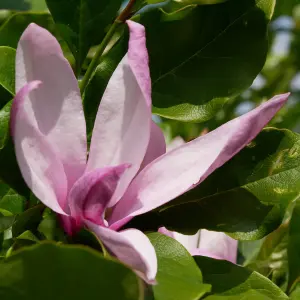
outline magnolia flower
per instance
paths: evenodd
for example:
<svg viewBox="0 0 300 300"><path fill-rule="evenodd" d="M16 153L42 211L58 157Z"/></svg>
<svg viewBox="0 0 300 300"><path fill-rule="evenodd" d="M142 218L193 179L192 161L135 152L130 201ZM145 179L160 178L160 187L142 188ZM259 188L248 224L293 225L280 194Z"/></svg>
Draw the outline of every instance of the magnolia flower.
<svg viewBox="0 0 300 300"><path fill-rule="evenodd" d="M163 134L151 119L151 88L144 28L142 25L128 21L130 33L129 49L111 77L100 104L94 126L89 152L87 150L85 119L77 80L56 39L47 31L34 24L29 25L23 34L18 44L16 56L16 93L11 112L11 131L15 146L16 157L24 179L31 190L43 203L61 216L66 232L71 234L83 225L95 233L110 252L133 269L148 282L154 282L157 270L157 258L153 247L146 235L135 229L120 230L123 225L137 215L145 213L175 198L203 181L209 174L222 165L252 140L287 100L288 95L278 96L249 113L228 123L205 135L167 153Z"/></svg>
<svg viewBox="0 0 300 300"><path fill-rule="evenodd" d="M216 232L203 229L198 231L195 235L185 235L175 232L170 231L163 227L159 228L159 232L175 239L179 242L189 251L192 256L205 256L217 259L226 260L236 264L237 258L237 254L238 242L224 233L222 232Z"/></svg>

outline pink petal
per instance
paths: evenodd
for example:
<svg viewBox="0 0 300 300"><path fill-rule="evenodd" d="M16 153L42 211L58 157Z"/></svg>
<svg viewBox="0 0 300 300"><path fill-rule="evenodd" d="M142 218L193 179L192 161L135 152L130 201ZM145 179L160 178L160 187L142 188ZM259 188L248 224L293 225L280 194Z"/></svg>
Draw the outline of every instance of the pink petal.
<svg viewBox="0 0 300 300"><path fill-rule="evenodd" d="M203 229L200 233L200 243L197 250L196 248L191 251L191 255L198 255L211 257L213 258L227 260L233 263L236 263L237 255L238 241L235 240L228 236L224 233L205 230Z"/></svg>
<svg viewBox="0 0 300 300"><path fill-rule="evenodd" d="M204 256L220 260L226 260L226 259L220 256L216 255L213 253L212 252L199 249L195 249L193 250L192 250L190 254L193 256Z"/></svg>
<svg viewBox="0 0 300 300"><path fill-rule="evenodd" d="M64 57L59 44L55 38L46 30L34 24L30 24L24 32L19 42L16 57L16 92L29 82L33 80L41 80L44 84L30 96L30 101L26 101L26 109L28 116L56 151L62 162L64 167L68 182L69 188L84 171L86 160L86 131L84 115L81 100L78 83L68 62Z"/></svg>
<svg viewBox="0 0 300 300"><path fill-rule="evenodd" d="M199 243L200 237L200 232L195 233L197 234L191 235L185 235L174 231L170 231L165 228L166 227L162 227L157 231L159 232L173 238L179 242L190 252L196 248L197 248Z"/></svg>
<svg viewBox="0 0 300 300"><path fill-rule="evenodd" d="M131 164L131 167L122 178L115 195L110 205L111 206L118 201L139 169L145 155L149 141L150 136L151 116L151 84L148 63L148 56L145 41L145 31L143 26L129 20L130 37L128 53L120 63L111 78L101 101L94 126L87 169L90 171L94 169L109 166L119 165L125 163Z"/></svg>
<svg viewBox="0 0 300 300"><path fill-rule="evenodd" d="M87 219L101 225L104 224L104 212L106 207L115 191L120 178L126 169L128 169L129 165L124 164L116 167L109 167L97 169L85 174L77 180L70 191L68 198L68 202L70 207L71 215L76 221L76 227L80 227L83 219Z"/></svg>
<svg viewBox="0 0 300 300"><path fill-rule="evenodd" d="M154 248L148 238L141 231L134 229L129 229L119 232L114 231L108 228L103 227L87 221L86 224L89 229L96 234L96 235L110 251L114 255L122 262L135 270L137 274L149 283L154 283L155 278L157 271L157 259L156 254Z"/></svg>
<svg viewBox="0 0 300 300"><path fill-rule="evenodd" d="M12 104L10 125L15 147L16 156L22 174L25 181L34 194L47 206L56 212L61 214L65 214L64 209L65 209L67 189L67 182L63 166L52 146L38 129L28 114L25 103L28 102L33 93L41 84L37 81L33 81L24 86L17 94Z"/></svg>
<svg viewBox="0 0 300 300"><path fill-rule="evenodd" d="M80 223L74 218L68 215L62 215L58 214L57 216L61 226L64 230L69 236L73 236L74 235L80 231L83 225L84 224Z"/></svg>
<svg viewBox="0 0 300 300"><path fill-rule="evenodd" d="M175 233L174 231L170 231L164 227L160 227L158 230L158 232L172 238L174 238L174 233Z"/></svg>
<svg viewBox="0 0 300 300"><path fill-rule="evenodd" d="M143 161L141 165L140 170L141 170L147 165L160 156L166 153L166 145L164 136L159 126L158 126L152 121L151 125L151 129L150 138L147 150Z"/></svg>
<svg viewBox="0 0 300 300"><path fill-rule="evenodd" d="M117 228L128 221L132 217L154 209L166 203L199 184L216 169L220 167L250 142L272 118L288 99L288 94L277 96L248 113L227 123L213 131L173 150L160 157L143 169L133 181L123 197L116 205L110 220L110 224L117 223L110 226Z"/></svg>

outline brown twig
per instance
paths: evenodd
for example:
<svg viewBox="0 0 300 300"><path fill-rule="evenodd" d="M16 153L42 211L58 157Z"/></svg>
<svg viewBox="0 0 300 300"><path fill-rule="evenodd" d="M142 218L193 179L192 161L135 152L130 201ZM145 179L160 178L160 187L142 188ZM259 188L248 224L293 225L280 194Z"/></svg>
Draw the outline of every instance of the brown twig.
<svg viewBox="0 0 300 300"><path fill-rule="evenodd" d="M136 0L129 0L128 4L127 5L121 13L117 18L116 21L119 22L124 23L128 18L132 11L132 9L134 5Z"/></svg>

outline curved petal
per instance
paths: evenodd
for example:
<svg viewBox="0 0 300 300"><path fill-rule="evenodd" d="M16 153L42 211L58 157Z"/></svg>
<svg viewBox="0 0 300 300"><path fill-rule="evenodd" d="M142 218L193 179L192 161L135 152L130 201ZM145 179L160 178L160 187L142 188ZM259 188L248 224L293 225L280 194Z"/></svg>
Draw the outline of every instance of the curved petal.
<svg viewBox="0 0 300 300"><path fill-rule="evenodd" d="M141 170L150 163L157 158L162 155L166 153L166 145L164 136L162 131L159 126L155 124L152 120L151 125L151 129L150 138L146 153L142 163L140 169Z"/></svg>
<svg viewBox="0 0 300 300"><path fill-rule="evenodd" d="M204 229L200 231L200 242L198 248L194 248L191 252L192 255L199 255L211 257L213 258L227 260L233 263L237 263L237 257L238 241L233 239L222 232L217 232L205 230Z"/></svg>
<svg viewBox="0 0 300 300"><path fill-rule="evenodd" d="M220 256L216 255L212 252L203 250L196 248L197 249L193 249L190 253L192 256L204 256L209 257L215 259L222 260L226 260L226 259Z"/></svg>
<svg viewBox="0 0 300 300"><path fill-rule="evenodd" d="M131 168L123 177L114 196L110 206L114 205L123 194L132 179L139 169L145 155L150 136L151 116L151 84L148 63L148 56L145 44L145 37L144 26L130 21L128 23L130 31L130 37L128 53L120 63L111 78L105 91L99 107L93 131L88 162L87 170L90 171L96 168L101 168L106 166L119 165L123 163L131 163Z"/></svg>
<svg viewBox="0 0 300 300"><path fill-rule="evenodd" d="M134 269L139 276L149 283L154 283L155 278L157 271L157 259L156 254L154 248L148 238L141 231L134 229L129 229L119 232L117 232L105 227L99 226L91 222L86 222L87 227L96 234L96 235L110 251L113 254L121 261L125 264Z"/></svg>
<svg viewBox="0 0 300 300"><path fill-rule="evenodd" d="M77 180L70 191L68 198L68 202L70 207L71 216L75 219L76 224L76 228L80 227L84 218L100 225L104 224L104 215L105 209L115 191L118 183L122 175L129 166L127 163L116 167L109 167L97 169L85 174Z"/></svg>
<svg viewBox="0 0 300 300"><path fill-rule="evenodd" d="M25 108L25 102L29 101L30 94L39 87L40 82L36 81L29 83L18 92L12 104L10 126L12 135L14 142L17 161L24 179L27 184L34 194L47 206L56 212L61 214L65 214L64 209L66 204L67 186L67 182L63 166L52 147L43 135L31 121Z"/></svg>
<svg viewBox="0 0 300 300"><path fill-rule="evenodd" d="M30 24L22 35L17 48L16 61L16 92L29 82L33 80L40 80L44 83L40 88L30 95L30 101L26 101L26 109L31 120L56 151L63 164L68 181L68 186L71 187L74 182L84 171L86 163L86 131L84 115L81 100L78 83L68 62L64 57L60 46L55 38L46 30L34 24Z"/></svg>
<svg viewBox="0 0 300 300"><path fill-rule="evenodd" d="M174 231L170 231L165 228L166 227L162 227L157 231L159 232L173 238L179 242L190 252L197 248L199 243L200 235L200 231L193 235L185 235Z"/></svg>
<svg viewBox="0 0 300 300"><path fill-rule="evenodd" d="M289 95L285 94L276 97L248 113L225 124L215 130L210 132L163 155L150 164L138 174L120 201L116 204L109 223L120 221L112 226L116 228L127 222L132 217L146 212L164 204L180 195L199 184L210 174L216 169L221 166L237 153L251 141L271 119L287 100Z"/></svg>

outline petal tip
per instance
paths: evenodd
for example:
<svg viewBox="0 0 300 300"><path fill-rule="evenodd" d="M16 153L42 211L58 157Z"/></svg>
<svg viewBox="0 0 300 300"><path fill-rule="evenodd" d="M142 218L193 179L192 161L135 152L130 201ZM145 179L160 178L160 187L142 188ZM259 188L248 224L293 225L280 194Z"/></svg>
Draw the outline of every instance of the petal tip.
<svg viewBox="0 0 300 300"><path fill-rule="evenodd" d="M126 23L128 26L130 30L134 30L139 31L144 34L145 32L145 27L141 24L131 20L127 20Z"/></svg>
<svg viewBox="0 0 300 300"><path fill-rule="evenodd" d="M284 104L288 99L291 94L292 93L288 92L286 93L274 96L274 98L272 98L276 101L277 99L277 102Z"/></svg>
<svg viewBox="0 0 300 300"><path fill-rule="evenodd" d="M26 38L24 37L30 36L35 34L42 29L44 29L38 25L37 24L32 22L32 23L29 24L23 33L21 39Z"/></svg>

